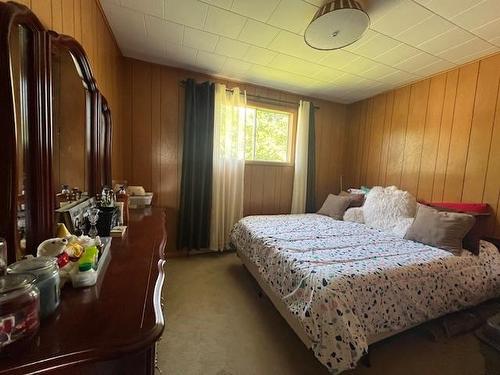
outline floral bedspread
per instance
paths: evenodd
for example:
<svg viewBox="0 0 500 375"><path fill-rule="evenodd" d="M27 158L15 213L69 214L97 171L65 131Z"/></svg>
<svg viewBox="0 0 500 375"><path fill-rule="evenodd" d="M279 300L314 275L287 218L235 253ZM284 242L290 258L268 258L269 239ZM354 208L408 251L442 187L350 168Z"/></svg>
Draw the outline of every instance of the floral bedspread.
<svg viewBox="0 0 500 375"><path fill-rule="evenodd" d="M367 351L369 337L410 327L431 319L477 304L488 299L500 296L500 252L491 244L482 241L480 256L474 256L466 251L463 256L456 256L443 250L399 238L361 224L334 220L328 217L315 214L300 215L251 216L238 221L231 234L232 244L256 265L262 277L286 304L289 310L296 316L313 343L312 349L319 360L334 374L356 366L357 362Z"/></svg>

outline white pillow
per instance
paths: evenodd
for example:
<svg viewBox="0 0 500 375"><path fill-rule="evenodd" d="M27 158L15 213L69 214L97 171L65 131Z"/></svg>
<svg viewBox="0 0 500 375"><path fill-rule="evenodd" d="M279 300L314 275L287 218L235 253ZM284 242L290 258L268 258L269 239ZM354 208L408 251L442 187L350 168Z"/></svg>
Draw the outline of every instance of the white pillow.
<svg viewBox="0 0 500 375"><path fill-rule="evenodd" d="M346 221L354 222L364 224L363 207L353 207L346 210L343 217L343 220Z"/></svg>
<svg viewBox="0 0 500 375"><path fill-rule="evenodd" d="M415 217L417 203L415 197L407 191L398 190L396 186L383 187L377 186L372 188L367 195L363 209L364 220L367 225L371 227L400 234L404 231L405 224L401 223L403 221L408 225L409 220L404 220Z"/></svg>

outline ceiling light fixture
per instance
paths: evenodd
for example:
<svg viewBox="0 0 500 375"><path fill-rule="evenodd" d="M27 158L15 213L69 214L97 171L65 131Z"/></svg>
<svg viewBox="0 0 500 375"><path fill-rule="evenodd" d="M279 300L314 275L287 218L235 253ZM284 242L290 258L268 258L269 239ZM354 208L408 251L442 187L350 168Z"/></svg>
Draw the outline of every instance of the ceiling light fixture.
<svg viewBox="0 0 500 375"><path fill-rule="evenodd" d="M343 48L359 40L370 25L370 19L368 15L357 1L353 0L331 0L319 8L305 32L304 37L305 42L312 48L320 50L331 50Z"/></svg>

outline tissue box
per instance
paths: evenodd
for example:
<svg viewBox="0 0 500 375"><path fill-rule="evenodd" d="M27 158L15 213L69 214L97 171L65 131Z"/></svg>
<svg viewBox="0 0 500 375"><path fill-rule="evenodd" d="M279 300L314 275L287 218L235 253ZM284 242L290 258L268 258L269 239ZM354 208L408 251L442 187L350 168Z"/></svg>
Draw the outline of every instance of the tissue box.
<svg viewBox="0 0 500 375"><path fill-rule="evenodd" d="M146 192L145 195L133 195L129 196L129 208L143 208L151 206L152 201L153 197L153 193L151 192Z"/></svg>

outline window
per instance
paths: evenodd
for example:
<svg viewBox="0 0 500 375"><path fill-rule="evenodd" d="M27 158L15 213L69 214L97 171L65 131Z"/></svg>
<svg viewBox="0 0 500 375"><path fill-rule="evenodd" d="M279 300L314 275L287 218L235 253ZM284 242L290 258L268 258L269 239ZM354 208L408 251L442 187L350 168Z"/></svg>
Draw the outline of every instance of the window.
<svg viewBox="0 0 500 375"><path fill-rule="evenodd" d="M257 161L270 162L289 163L291 158L292 113L265 108L255 107L247 107L246 118L246 148L245 157L247 161Z"/></svg>

